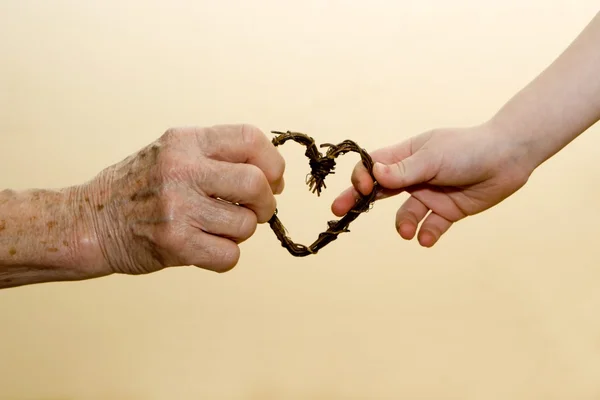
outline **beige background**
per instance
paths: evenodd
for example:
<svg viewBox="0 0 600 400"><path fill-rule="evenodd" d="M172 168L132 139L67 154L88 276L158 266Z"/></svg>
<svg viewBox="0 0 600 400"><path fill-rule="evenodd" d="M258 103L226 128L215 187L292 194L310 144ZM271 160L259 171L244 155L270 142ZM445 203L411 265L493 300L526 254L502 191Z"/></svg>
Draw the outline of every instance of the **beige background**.
<svg viewBox="0 0 600 400"><path fill-rule="evenodd" d="M382 202L352 225L353 230L312 258L294 259L280 246L266 225L243 246L240 266L223 276L191 268L174 269L143 277L112 277L78 283L40 285L0 292L0 399L598 399L600 393L600 139L597 125L535 173L528 186L497 208L457 224L433 250L400 239L394 229L394 215L404 196ZM265 130L301 130L326 143L351 138L371 150L435 127L467 125L482 122L557 56L599 10L596 0L507 0L486 3L480 0L367 1L154 1L0 0L0 186L13 188L58 187L82 182L158 137L168 126L250 122ZM346 187L354 157L343 159L322 200L311 196L303 182L308 169L299 146L282 147L287 163L287 189L279 200L281 216L296 241L308 244L331 216L329 206L338 191Z"/></svg>

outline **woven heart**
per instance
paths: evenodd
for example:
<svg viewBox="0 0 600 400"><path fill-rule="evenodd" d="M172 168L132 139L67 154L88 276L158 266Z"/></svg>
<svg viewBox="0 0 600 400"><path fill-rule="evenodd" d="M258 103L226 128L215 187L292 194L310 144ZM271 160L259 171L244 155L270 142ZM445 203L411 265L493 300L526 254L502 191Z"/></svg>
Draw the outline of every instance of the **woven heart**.
<svg viewBox="0 0 600 400"><path fill-rule="evenodd" d="M373 175L373 161L369 154L354 142L350 140L346 140L336 145L328 143L322 144L320 148L329 147L324 155L319 151L313 138L305 134L296 132L285 132L271 131L278 136L273 138L272 142L275 146L279 146L290 140L297 142L306 147L305 155L309 160L311 171L306 182L312 192L320 196L322 190L326 188L325 179L330 174L334 174L337 157L350 152L359 153L363 164L369 172L374 182L373 190L367 195L360 195L353 208L343 217L339 220L328 221L328 229L320 234L313 244L309 246L295 243L287 236L285 227L277 216L277 209L269 221L269 225L281 243L293 256L300 257L316 254L321 249L333 241L337 239L338 235L344 232L349 232L348 226L361 214L369 210L375 199L379 187Z"/></svg>

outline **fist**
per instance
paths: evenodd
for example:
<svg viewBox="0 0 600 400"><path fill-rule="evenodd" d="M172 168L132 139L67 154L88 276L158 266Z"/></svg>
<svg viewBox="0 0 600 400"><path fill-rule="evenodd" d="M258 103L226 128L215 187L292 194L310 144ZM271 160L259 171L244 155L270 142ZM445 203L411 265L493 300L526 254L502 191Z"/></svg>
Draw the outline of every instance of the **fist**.
<svg viewBox="0 0 600 400"><path fill-rule="evenodd" d="M246 125L227 125L202 128L184 128L170 129L157 140L121 162L108 168L86 185L81 201L89 215L85 229L89 232L90 244L87 262L95 266L97 274L110 273L139 274L150 273L167 267L191 265L218 272L228 271L238 263L240 255L239 244L251 237L259 224L267 222L276 210L275 194L283 192L285 163L282 157L266 136L257 128Z"/></svg>

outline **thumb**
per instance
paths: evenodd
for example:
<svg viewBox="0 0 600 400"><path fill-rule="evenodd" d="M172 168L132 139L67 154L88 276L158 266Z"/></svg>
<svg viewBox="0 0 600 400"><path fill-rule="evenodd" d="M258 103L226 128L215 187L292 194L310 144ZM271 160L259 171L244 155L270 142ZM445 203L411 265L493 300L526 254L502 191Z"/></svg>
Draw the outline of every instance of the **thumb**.
<svg viewBox="0 0 600 400"><path fill-rule="evenodd" d="M373 173L378 183L385 188L392 189L400 189L422 183L432 179L435 174L431 174L432 168L432 164L425 156L425 152L416 152L416 153L398 162L391 164L384 164L377 161L373 167Z"/></svg>

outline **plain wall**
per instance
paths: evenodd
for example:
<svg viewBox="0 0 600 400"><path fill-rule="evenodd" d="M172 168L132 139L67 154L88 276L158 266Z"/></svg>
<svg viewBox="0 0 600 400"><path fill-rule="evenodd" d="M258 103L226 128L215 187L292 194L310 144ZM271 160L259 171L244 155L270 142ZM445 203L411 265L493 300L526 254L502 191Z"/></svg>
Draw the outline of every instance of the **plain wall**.
<svg viewBox="0 0 600 400"><path fill-rule="evenodd" d="M140 277L115 276L83 282L35 285L0 292L0 399L9 399L473 399L591 399L600 397L600 129L596 125L535 173L525 188L496 208L456 224L432 250L401 239L394 229L395 212L406 196L380 202L317 256L295 259L283 249L268 226L260 226L253 238L242 245L241 263L223 276L187 266ZM83 182L152 141L172 126L248 122L264 130L301 130L323 143L353 139L370 151L433 128L471 125L485 121L506 101L554 60L599 10L597 0L516 1L446 0L404 1L268 1L0 0L0 188L62 187ZM280 148L287 161L285 192L278 199L281 218L295 241L309 244L332 216L329 207L336 194L347 186L356 155L343 158L321 199L311 194L303 181L309 169L300 147L292 144Z"/></svg>

